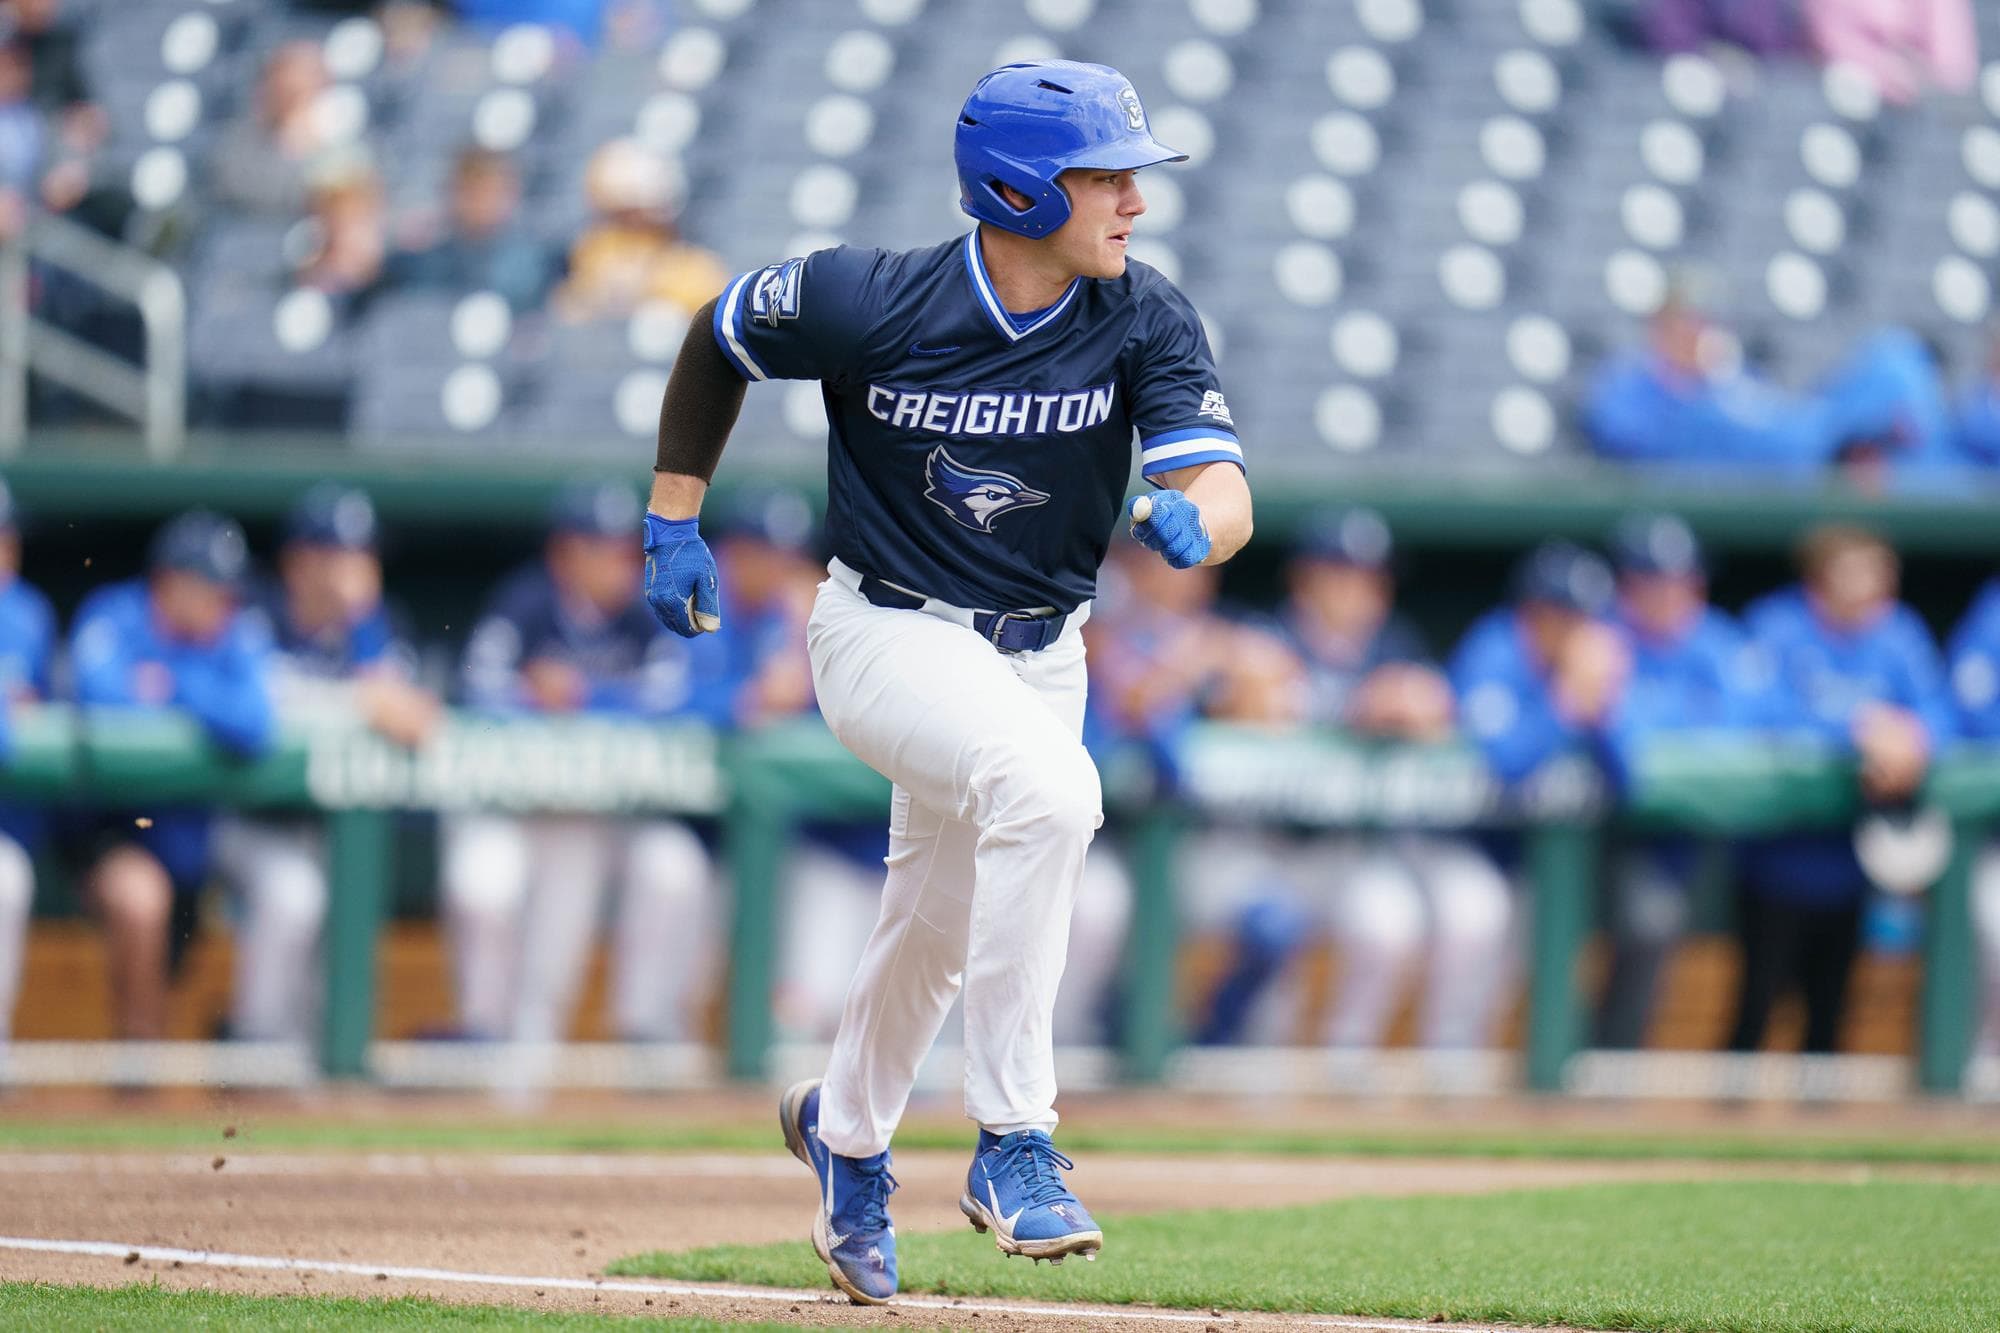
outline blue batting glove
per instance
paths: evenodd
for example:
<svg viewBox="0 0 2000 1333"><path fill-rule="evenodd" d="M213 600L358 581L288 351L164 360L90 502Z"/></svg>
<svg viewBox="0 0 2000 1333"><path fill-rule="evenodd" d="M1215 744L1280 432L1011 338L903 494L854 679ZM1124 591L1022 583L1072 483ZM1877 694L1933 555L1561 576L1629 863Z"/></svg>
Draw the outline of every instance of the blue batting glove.
<svg viewBox="0 0 2000 1333"><path fill-rule="evenodd" d="M645 596L655 616L668 629L685 638L718 631L721 625L718 597L717 568L711 552L699 534L697 519L669 520L650 512L645 515Z"/></svg>
<svg viewBox="0 0 2000 1333"><path fill-rule="evenodd" d="M1211 540L1197 506L1180 491L1162 490L1149 496L1141 495L1131 501L1128 512L1132 522L1130 534L1146 548L1159 554L1175 569L1186 569L1202 563L1211 551Z"/></svg>

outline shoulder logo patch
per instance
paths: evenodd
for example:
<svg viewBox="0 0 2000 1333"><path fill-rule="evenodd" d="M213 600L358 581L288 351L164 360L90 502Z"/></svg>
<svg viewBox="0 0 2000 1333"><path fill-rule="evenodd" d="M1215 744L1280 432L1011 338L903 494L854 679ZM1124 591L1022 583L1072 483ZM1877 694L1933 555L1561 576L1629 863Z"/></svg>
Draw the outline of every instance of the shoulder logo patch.
<svg viewBox="0 0 2000 1333"><path fill-rule="evenodd" d="M1215 419L1224 425L1233 427L1233 420L1226 404L1224 396L1220 391L1211 390L1204 392L1197 414Z"/></svg>
<svg viewBox="0 0 2000 1333"><path fill-rule="evenodd" d="M775 328L781 320L798 318L800 308L803 258L793 258L767 267L760 272L753 283L751 298L751 317Z"/></svg>
<svg viewBox="0 0 2000 1333"><path fill-rule="evenodd" d="M928 455L925 466L926 498L939 505L959 524L983 533L992 533L994 520L1006 513L1047 503L1053 496L1028 487L1016 477L993 470L970 468L954 461L941 444Z"/></svg>

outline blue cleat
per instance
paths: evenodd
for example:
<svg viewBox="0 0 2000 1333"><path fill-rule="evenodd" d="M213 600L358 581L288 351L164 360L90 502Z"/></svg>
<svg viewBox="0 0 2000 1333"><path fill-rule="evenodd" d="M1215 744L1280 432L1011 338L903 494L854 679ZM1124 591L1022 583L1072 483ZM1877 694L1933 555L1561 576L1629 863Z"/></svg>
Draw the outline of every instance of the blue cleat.
<svg viewBox="0 0 2000 1333"><path fill-rule="evenodd" d="M1089 1213L1063 1181L1058 1169L1073 1169L1074 1164L1056 1149L1046 1132L1026 1129L1000 1138L983 1129L959 1208L979 1233L992 1232L1002 1253L1058 1262L1075 1253L1093 1261L1103 1244L1102 1233Z"/></svg>
<svg viewBox="0 0 2000 1333"><path fill-rule="evenodd" d="M899 1289L894 1230L887 1213L887 1198L898 1186L887 1170L891 1157L887 1151L868 1158L851 1158L835 1154L822 1145L817 1134L820 1079L794 1084L781 1099L780 1116L787 1148L813 1171L820 1184L820 1199L812 1234L813 1245L836 1287L857 1304L885 1304Z"/></svg>

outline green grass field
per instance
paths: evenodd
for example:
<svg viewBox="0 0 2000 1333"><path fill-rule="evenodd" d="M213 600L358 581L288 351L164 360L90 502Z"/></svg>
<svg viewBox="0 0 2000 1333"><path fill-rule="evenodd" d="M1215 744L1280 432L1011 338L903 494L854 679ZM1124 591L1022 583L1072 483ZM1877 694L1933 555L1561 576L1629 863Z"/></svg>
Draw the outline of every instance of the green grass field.
<svg viewBox="0 0 2000 1333"><path fill-rule="evenodd" d="M1932 1135L1901 1138L1858 1136L1801 1137L1794 1134L1623 1134L1559 1128L1481 1133L1433 1126L1406 1131L1350 1133L1252 1129L1217 1132L1146 1127L1105 1130L1065 1124L1061 1140L1066 1149L1171 1155L1232 1153L1298 1156L1405 1156L1581 1159L1845 1162L1860 1164L2000 1164L2000 1134L1978 1137ZM460 1124L431 1121L351 1121L283 1118L261 1125L255 1118L0 1120L0 1150L203 1150L221 1141L224 1123L238 1124L235 1148L295 1151L507 1151L533 1153L649 1151L773 1151L778 1145L776 1129L760 1120L750 1123L587 1124L559 1119ZM898 1132L897 1148L969 1150L971 1130L959 1123L913 1123Z"/></svg>
<svg viewBox="0 0 2000 1333"><path fill-rule="evenodd" d="M306 1296L264 1297L204 1292L178 1292L148 1285L108 1288L0 1282L0 1327L53 1332L177 1328L256 1330L280 1329L332 1333L409 1329L578 1330L604 1327L607 1315L542 1313L487 1306L464 1306L413 1299L384 1300ZM779 1333L801 1333L798 1324L723 1324L704 1319L647 1319L645 1327L673 1333ZM628 1324L638 1317L609 1317Z"/></svg>
<svg viewBox="0 0 2000 1333"><path fill-rule="evenodd" d="M1103 1260L1052 1269L998 1256L990 1240L970 1232L899 1236L904 1289L945 1294L1404 1317L1568 1324L1587 1328L1744 1333L1947 1333L2000 1328L2000 1187L1897 1182L1838 1183L1752 1182L1598 1186L1478 1196L1351 1200L1317 1206L1256 1210L1254 1197L1234 1199L1246 1210L1160 1214L1112 1223ZM824 1285L825 1273L803 1239L794 1244L635 1256L609 1268L615 1274L807 1287Z"/></svg>

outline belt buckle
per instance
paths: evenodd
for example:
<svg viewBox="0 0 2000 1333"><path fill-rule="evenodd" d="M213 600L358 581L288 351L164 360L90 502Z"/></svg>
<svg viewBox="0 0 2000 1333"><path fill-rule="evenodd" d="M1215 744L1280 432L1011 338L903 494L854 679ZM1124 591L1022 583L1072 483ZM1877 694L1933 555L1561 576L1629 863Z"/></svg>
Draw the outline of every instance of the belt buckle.
<svg viewBox="0 0 2000 1333"><path fill-rule="evenodd" d="M1032 623L1042 618L1024 612L1014 611L995 613L990 622L986 636L996 649L1003 652L1016 653L1022 650L1005 648L1000 642L1000 638L1007 624L1011 622Z"/></svg>

